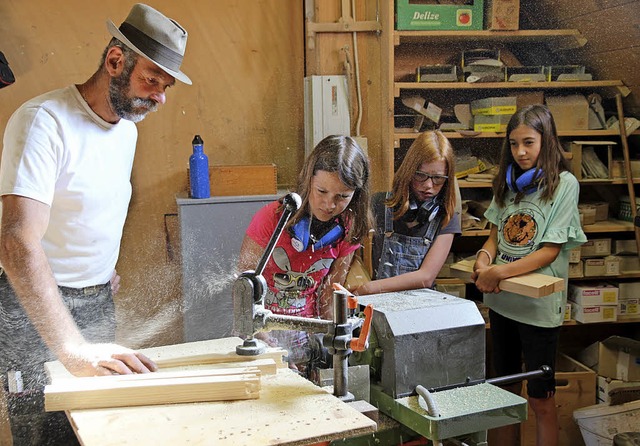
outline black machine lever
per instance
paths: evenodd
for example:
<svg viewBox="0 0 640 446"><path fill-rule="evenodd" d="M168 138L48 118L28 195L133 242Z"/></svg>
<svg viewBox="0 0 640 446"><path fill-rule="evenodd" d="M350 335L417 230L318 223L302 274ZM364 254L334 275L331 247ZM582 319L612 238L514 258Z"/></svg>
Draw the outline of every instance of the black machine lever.
<svg viewBox="0 0 640 446"><path fill-rule="evenodd" d="M549 378L553 376L553 370L548 365L543 365L537 370L487 379L472 380L468 379L466 382L462 383L447 385L428 389L431 393L463 387L486 383L492 384L498 386L519 382L527 379L538 378L538 377Z"/></svg>

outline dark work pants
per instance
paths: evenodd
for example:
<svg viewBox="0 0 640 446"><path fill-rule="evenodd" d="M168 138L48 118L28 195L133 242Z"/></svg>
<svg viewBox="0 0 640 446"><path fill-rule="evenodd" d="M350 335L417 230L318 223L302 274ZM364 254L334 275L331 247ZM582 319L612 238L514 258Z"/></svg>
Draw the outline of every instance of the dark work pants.
<svg viewBox="0 0 640 446"><path fill-rule="evenodd" d="M4 273L0 270L0 372L3 378L7 400L9 419L12 431L14 446L73 446L79 444L64 412L44 412L44 387L48 382L43 363L56 359L41 339L19 303ZM59 287L63 300L86 339L91 342L115 342L115 310L109 283L103 285L81 289ZM9 392L7 372L21 372L23 387L21 392Z"/></svg>

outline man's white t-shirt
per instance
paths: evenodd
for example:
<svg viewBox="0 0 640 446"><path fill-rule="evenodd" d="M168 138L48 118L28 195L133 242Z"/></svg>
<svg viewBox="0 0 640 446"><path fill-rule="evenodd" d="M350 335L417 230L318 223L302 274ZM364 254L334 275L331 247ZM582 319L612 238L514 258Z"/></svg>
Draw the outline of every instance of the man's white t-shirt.
<svg viewBox="0 0 640 446"><path fill-rule="evenodd" d="M78 288L109 282L118 257L122 232L131 196L130 179L137 138L137 128L133 122L122 119L116 125L106 122L91 110L74 85L36 97L24 104L10 117L4 134L2 160L0 164L0 195L19 195L50 205L50 219L42 244L58 285Z"/></svg>

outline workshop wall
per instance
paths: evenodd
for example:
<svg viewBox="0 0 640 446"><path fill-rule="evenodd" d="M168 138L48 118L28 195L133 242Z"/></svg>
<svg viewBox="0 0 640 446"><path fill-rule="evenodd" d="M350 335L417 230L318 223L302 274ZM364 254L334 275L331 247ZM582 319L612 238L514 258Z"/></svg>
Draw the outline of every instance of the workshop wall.
<svg viewBox="0 0 640 446"><path fill-rule="evenodd" d="M565 64L584 64L597 79L622 80L632 93L623 100L626 115L640 117L640 52L638 48L640 41L640 18L637 13L640 7L640 0L586 0L578 2L567 0L545 0L529 1L521 0L521 22L525 22L527 28L551 29L553 28L578 29L587 40L585 47L560 53Z"/></svg>
<svg viewBox="0 0 640 446"><path fill-rule="evenodd" d="M293 184L304 155L303 136L303 90L304 62L303 14L301 1L264 0L247 2L227 0L178 2L170 0L146 0L150 4L188 29L189 37L183 69L193 80L192 87L179 83L168 91L166 104L138 125L139 139L133 174L133 196L125 228L118 270L122 277L122 289L116 300L118 310L120 342L137 347L182 342L180 304L180 274L175 196L187 188L187 167L193 135L198 133L202 136L210 163L219 165L275 163L278 168L278 183L282 188ZM15 84L0 90L0 133L4 131L9 116L24 101L38 94L74 83L83 83L96 69L103 50L110 38L104 22L110 18L117 26L125 19L134 1L67 0L62 2L43 0L2 0L0 4L0 50L5 54L16 77Z"/></svg>

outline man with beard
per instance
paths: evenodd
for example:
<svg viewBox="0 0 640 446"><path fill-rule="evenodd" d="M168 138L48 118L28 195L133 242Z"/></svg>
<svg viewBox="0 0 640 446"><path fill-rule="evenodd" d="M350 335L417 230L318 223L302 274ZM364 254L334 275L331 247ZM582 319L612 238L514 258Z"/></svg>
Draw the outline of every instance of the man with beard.
<svg viewBox="0 0 640 446"><path fill-rule="evenodd" d="M115 310L112 296L118 290L119 278L115 271L123 228L131 195L130 177L137 138L136 123L165 102L165 90L178 80L191 85L190 80L180 69L188 34L179 24L146 5L136 3L119 29L109 20L107 26L113 38L105 50L98 70L84 83L47 93L23 104L11 117L5 131L0 169L1 224L0 241L0 368L15 446L30 445L74 445L77 441L63 413L44 414L43 390L46 379L43 363L57 358L75 376L144 373L156 370L155 363L140 353L115 344Z"/></svg>

